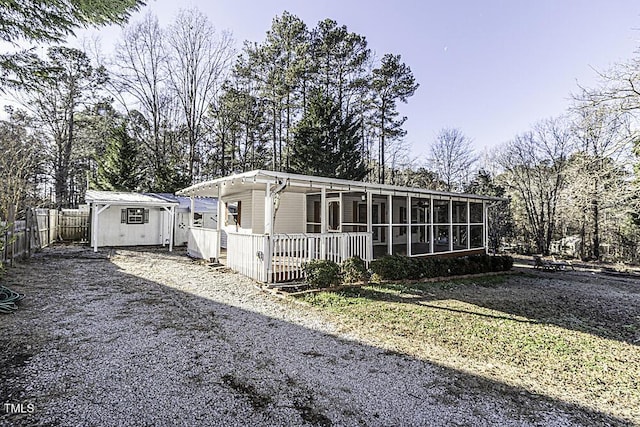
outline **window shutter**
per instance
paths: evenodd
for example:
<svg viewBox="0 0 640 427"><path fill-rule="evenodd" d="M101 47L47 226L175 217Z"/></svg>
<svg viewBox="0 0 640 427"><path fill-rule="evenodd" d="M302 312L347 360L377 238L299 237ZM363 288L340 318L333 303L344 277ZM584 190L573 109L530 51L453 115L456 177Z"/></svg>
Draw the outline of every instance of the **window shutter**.
<svg viewBox="0 0 640 427"><path fill-rule="evenodd" d="M126 223L127 221L127 209L121 209L121 223Z"/></svg>
<svg viewBox="0 0 640 427"><path fill-rule="evenodd" d="M149 209L144 209L144 221L142 222L146 223L149 223Z"/></svg>
<svg viewBox="0 0 640 427"><path fill-rule="evenodd" d="M241 226L241 205L242 207L241 201L238 201L237 204L237 217L236 222L238 226Z"/></svg>

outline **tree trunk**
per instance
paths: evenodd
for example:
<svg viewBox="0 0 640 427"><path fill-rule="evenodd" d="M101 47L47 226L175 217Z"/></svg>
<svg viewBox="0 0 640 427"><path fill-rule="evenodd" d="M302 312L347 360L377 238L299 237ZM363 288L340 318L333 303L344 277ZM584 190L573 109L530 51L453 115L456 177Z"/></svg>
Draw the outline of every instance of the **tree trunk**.
<svg viewBox="0 0 640 427"><path fill-rule="evenodd" d="M600 255L599 246L600 242L599 229L599 202L597 199L593 199L592 202L593 226L593 256L596 260L600 260Z"/></svg>

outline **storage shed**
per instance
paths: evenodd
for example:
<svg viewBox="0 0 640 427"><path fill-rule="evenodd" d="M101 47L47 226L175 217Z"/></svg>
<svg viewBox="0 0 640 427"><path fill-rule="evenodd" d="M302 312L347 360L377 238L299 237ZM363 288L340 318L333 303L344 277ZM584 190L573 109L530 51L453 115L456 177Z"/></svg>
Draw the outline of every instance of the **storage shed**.
<svg viewBox="0 0 640 427"><path fill-rule="evenodd" d="M175 212L180 203L149 194L144 194L128 192L116 192L88 190L85 196L86 203L90 205L90 240L95 253L100 246L168 245L170 252L173 248L174 224Z"/></svg>

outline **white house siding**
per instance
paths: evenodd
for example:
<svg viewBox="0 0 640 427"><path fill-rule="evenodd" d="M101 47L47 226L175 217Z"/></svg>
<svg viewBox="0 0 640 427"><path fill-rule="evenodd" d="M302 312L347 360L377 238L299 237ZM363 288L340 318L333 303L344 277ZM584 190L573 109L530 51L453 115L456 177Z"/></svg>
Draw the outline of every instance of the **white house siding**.
<svg viewBox="0 0 640 427"><path fill-rule="evenodd" d="M99 214L98 246L118 246L141 245L157 245L165 243L169 243L170 230L169 213L165 210L161 208L145 208L149 210L149 222L144 224L127 224L121 222L121 210L132 206L121 206L113 205Z"/></svg>
<svg viewBox="0 0 640 427"><path fill-rule="evenodd" d="M286 191L281 194L280 205L276 215L275 226L274 233L301 233L305 232L305 215L304 210L305 202L305 198L304 194L298 193L287 193Z"/></svg>
<svg viewBox="0 0 640 427"><path fill-rule="evenodd" d="M276 216L274 227L274 233L304 233L306 224L304 211L305 201L305 194L289 192L285 191L280 193L280 201ZM255 190L253 193L254 206L253 213L253 234L264 234L265 191Z"/></svg>
<svg viewBox="0 0 640 427"><path fill-rule="evenodd" d="M264 234L264 220L265 198L265 191L254 190L252 191L253 209L253 217L252 215L253 229L255 234Z"/></svg>

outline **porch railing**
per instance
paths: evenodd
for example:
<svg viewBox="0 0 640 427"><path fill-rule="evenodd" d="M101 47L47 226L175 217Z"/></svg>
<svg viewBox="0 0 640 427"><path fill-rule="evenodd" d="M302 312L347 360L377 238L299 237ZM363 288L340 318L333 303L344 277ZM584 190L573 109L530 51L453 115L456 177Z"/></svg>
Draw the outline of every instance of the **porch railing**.
<svg viewBox="0 0 640 427"><path fill-rule="evenodd" d="M242 274L262 282L268 281L266 264L269 258L269 236L263 235L235 233L227 232L227 267L228 267Z"/></svg>
<svg viewBox="0 0 640 427"><path fill-rule="evenodd" d="M216 229L201 228L195 227L189 227L187 252L190 257L205 259L207 260L219 258L219 253L218 240L217 236L218 232Z"/></svg>
<svg viewBox="0 0 640 427"><path fill-rule="evenodd" d="M278 234L273 236L272 245L271 274L275 283L300 279L303 277L302 268L303 264L313 259L325 259L339 263L354 256L359 256L367 263L372 260L372 240L371 233L359 232L360 233L287 234Z"/></svg>
<svg viewBox="0 0 640 427"><path fill-rule="evenodd" d="M372 261L372 238L371 233L361 232L360 233L288 234L277 234L273 236L235 233L228 233L227 252L227 266L232 269L261 282L282 282L296 280L303 278L302 265L313 259L326 259L338 263L357 255L367 262Z"/></svg>

